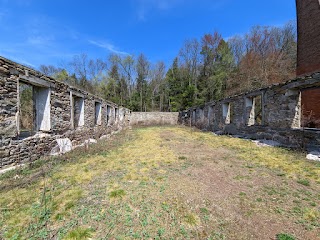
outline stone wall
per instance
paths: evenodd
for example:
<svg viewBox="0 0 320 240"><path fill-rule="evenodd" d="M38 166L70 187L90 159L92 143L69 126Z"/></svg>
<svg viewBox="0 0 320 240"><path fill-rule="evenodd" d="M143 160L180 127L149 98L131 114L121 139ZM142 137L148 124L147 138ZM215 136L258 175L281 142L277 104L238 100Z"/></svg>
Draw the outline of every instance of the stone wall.
<svg viewBox="0 0 320 240"><path fill-rule="evenodd" d="M130 124L133 125L176 125L178 122L178 117L179 113L177 112L132 112L130 118Z"/></svg>
<svg viewBox="0 0 320 240"><path fill-rule="evenodd" d="M297 75L309 74L316 71L320 71L320 10L320 0L296 0L298 21L298 52L297 71Z"/></svg>
<svg viewBox="0 0 320 240"><path fill-rule="evenodd" d="M130 111L98 97L59 81L44 75L32 69L16 63L2 57L0 57L0 168L10 165L14 165L33 161L44 155L54 154L65 149L71 149L89 139L97 139L108 135L120 130L129 124ZM30 85L33 89L33 106L35 115L34 124L35 131L28 137L23 137L19 125L21 116L19 90L21 83ZM78 107L74 102L76 98L84 101L76 101L82 103L84 111L76 111ZM75 123L75 115L83 120ZM72 146L62 146L57 143L62 142Z"/></svg>
<svg viewBox="0 0 320 240"><path fill-rule="evenodd" d="M320 89L320 73L315 73L312 75L303 77L292 80L282 84L273 85L267 88L260 89L253 92L249 92L239 95L208 103L204 105L191 108L185 111L180 112L179 117L179 122L189 126L194 126L204 130L213 131L222 134L238 135L253 139L265 139L278 141L284 145L293 147L320 148L320 129L314 128L304 128L306 120L301 113L305 103L301 101L301 93L307 89ZM257 96L261 101L261 106L257 106ZM259 119L255 116L260 112ZM315 111L319 107L314 105Z"/></svg>

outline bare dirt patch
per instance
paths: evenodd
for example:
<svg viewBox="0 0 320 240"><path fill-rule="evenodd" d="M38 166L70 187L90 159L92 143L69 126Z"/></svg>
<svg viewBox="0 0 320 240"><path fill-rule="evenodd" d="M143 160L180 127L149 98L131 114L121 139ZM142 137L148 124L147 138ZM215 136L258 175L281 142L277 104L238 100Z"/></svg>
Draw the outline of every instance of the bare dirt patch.
<svg viewBox="0 0 320 240"><path fill-rule="evenodd" d="M314 219L306 217L311 212L316 211L316 207L312 209L316 202L310 202L311 198L319 204L319 185L312 188L303 186L292 179L286 177L274 169L270 169L258 164L249 162L240 158L235 150L226 148L213 148L207 145L205 141L189 140L183 139L172 131L165 131L160 135L164 138L169 138L174 144L169 144L171 149L186 158L186 163L191 166L172 176L172 187L179 193L180 201L193 206L195 214L201 215L201 209L205 208L212 216L201 224L203 234L208 235L224 236L228 239L275 239L276 234L283 232L292 234L298 239L319 239L319 223ZM304 193L310 196L305 198Z"/></svg>

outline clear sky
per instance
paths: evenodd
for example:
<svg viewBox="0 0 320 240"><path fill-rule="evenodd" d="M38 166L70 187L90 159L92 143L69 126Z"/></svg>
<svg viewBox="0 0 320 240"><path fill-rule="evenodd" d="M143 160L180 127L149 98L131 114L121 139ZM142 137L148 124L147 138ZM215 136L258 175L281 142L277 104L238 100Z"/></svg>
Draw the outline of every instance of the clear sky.
<svg viewBox="0 0 320 240"><path fill-rule="evenodd" d="M206 33L211 33L216 29L226 38L239 34L243 34L249 31L252 26L257 25L280 26L291 20L296 20L295 0L270 0L266 1L256 0L112 0L0 0L0 55L21 63L37 68L42 64L49 64L58 65L62 62L67 62L76 54L87 53L90 58L105 58L110 53L130 54L137 55L143 52L151 62L162 60L169 65L178 52L183 43L187 39L195 38L199 39Z"/></svg>

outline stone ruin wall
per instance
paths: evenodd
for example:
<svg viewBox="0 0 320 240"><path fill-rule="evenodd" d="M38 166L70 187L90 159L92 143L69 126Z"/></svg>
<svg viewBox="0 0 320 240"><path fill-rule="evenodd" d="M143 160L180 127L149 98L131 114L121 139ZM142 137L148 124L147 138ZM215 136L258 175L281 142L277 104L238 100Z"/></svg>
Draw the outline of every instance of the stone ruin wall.
<svg viewBox="0 0 320 240"><path fill-rule="evenodd" d="M318 91L318 100L320 97L320 73L315 73L309 76L306 76L295 79L282 84L273 85L269 87L216 101L208 103L204 105L191 108L185 111L180 112L179 117L179 122L188 126L194 126L204 130L217 132L219 134L225 134L236 135L252 139L262 139L273 140L278 142L285 146L313 149L320 149L320 131L319 127L305 127L303 115L304 104L301 100L304 95L308 96L309 90ZM261 105L258 110L261 111L259 122L254 116L258 106L255 101L258 96L261 100ZM316 110L317 106L314 105Z"/></svg>
<svg viewBox="0 0 320 240"><path fill-rule="evenodd" d="M296 0L298 33L298 48L297 71L298 78L282 84L272 85L270 87L209 103L180 112L179 121L184 124L224 134L238 135L253 139L261 139L274 140L286 146L305 148L319 151L320 147L320 33L320 0ZM257 111L261 112L258 119L256 116Z"/></svg>
<svg viewBox="0 0 320 240"><path fill-rule="evenodd" d="M30 162L35 160L42 156L50 154L54 149L59 150L58 141L67 139L71 142L73 147L80 144L89 139L97 139L103 136L105 137L128 126L131 112L128 109L120 107L113 103L104 100L100 98L62 82L57 81L34 70L11 61L0 56L0 168L10 165L15 165ZM36 134L25 138L19 138L19 120L20 116L19 105L19 86L21 82L26 83L39 90L38 98L34 104L36 107L41 106L45 102L48 106L43 108L43 112L39 112L37 116L38 124ZM73 102L76 98L81 99L84 111L79 116L79 126L74 126L74 109L76 106Z"/></svg>
<svg viewBox="0 0 320 240"><path fill-rule="evenodd" d="M177 125L178 123L178 119L179 113L177 112L132 112L130 122L131 125L142 125L146 126L151 125Z"/></svg>

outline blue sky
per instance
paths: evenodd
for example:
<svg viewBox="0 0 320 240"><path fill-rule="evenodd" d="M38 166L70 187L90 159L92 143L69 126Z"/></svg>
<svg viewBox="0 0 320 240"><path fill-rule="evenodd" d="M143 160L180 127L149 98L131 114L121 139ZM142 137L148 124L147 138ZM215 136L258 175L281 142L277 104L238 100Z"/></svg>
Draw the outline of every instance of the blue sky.
<svg viewBox="0 0 320 240"><path fill-rule="evenodd" d="M252 26L257 25L280 26L296 18L295 0L271 0L267 1L251 0L119 0L110 1L106 0L79 0L75 1L61 0L0 0L0 55L21 63L37 68L42 64L60 65L61 63L70 61L75 54L87 53L90 58L100 58L105 59L109 53L130 54L137 55L143 52L151 62L163 60L169 65L178 52L185 40L195 38L199 39L206 33L211 33L216 29L226 38L239 34L243 34L249 31Z"/></svg>

